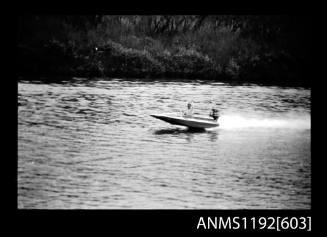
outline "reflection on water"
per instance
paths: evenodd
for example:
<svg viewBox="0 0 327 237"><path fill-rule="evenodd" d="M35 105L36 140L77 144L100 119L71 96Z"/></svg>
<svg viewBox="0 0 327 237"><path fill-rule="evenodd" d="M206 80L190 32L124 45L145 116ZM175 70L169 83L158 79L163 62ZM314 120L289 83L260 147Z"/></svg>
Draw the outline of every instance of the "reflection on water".
<svg viewBox="0 0 327 237"><path fill-rule="evenodd" d="M182 128L169 128L165 129L161 129L154 131L154 134L159 135L174 135L176 136L183 135L179 137L184 137L188 142L192 142L194 137L194 135L201 134L206 134L208 141L214 142L215 141L218 139L218 131L216 130L209 130Z"/></svg>
<svg viewBox="0 0 327 237"><path fill-rule="evenodd" d="M178 134L183 133L187 134L196 133L204 133L207 131L203 130L193 130L187 129L173 128L169 128L167 129L163 129L157 130L154 132L156 135L169 134Z"/></svg>
<svg viewBox="0 0 327 237"><path fill-rule="evenodd" d="M232 86L221 83L209 83L201 81L175 80L166 81L103 79L91 80L77 79L71 82L65 81L49 83L19 81L18 89L18 208L216 208L220 209L247 208L310 208L311 184L310 90L302 88L283 88L271 86L241 85ZM186 108L186 103L193 99L196 113L202 116L207 115L212 107L218 108L221 115L218 128L196 131L166 123L149 116L154 113L179 113Z"/></svg>

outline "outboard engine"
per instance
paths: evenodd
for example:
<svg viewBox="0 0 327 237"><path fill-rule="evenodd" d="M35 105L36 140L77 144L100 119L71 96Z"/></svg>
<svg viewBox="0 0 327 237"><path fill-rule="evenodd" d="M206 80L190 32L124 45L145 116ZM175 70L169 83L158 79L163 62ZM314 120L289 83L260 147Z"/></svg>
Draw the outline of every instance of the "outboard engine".
<svg viewBox="0 0 327 237"><path fill-rule="evenodd" d="M211 113L210 114L211 117L216 121L217 121L219 117L219 113L217 109L212 109Z"/></svg>

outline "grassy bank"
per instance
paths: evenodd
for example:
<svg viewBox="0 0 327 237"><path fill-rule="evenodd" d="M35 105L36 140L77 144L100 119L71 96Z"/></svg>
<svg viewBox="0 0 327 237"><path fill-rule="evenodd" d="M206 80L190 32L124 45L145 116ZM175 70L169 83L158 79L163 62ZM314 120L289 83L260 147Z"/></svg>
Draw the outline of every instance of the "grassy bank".
<svg viewBox="0 0 327 237"><path fill-rule="evenodd" d="M306 40L299 40L296 44L292 42L294 35L287 34L290 23L285 27L285 20L279 23L280 19L272 16L271 21L255 22L249 17L241 18L210 16L75 16L21 16L18 22L18 76L62 76L97 77L101 76L112 77L141 78L182 78L226 81L293 83L306 83L306 71L308 67L307 52L298 53L300 49L306 48ZM262 25L275 32L274 34L262 32ZM240 25L240 23L247 23L246 27Z"/></svg>

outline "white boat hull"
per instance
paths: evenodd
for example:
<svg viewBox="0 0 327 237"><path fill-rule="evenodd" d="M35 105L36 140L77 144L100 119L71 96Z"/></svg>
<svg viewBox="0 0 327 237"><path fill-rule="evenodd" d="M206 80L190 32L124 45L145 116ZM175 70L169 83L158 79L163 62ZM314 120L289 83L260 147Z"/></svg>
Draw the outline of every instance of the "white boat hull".
<svg viewBox="0 0 327 237"><path fill-rule="evenodd" d="M151 114L152 117L162 120L171 124L189 127L190 128L195 128L199 129L210 128L219 126L219 124L218 122L214 120L209 118L195 117L189 117L175 116L159 114Z"/></svg>

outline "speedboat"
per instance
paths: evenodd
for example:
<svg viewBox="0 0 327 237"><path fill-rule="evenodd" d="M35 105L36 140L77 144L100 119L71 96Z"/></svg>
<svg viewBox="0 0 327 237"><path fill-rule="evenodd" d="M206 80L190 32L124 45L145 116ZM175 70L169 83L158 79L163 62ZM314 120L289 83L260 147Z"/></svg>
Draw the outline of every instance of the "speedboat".
<svg viewBox="0 0 327 237"><path fill-rule="evenodd" d="M219 126L219 124L216 120L209 118L193 116L178 116L167 114L151 114L150 116L161 120L169 123L175 125L185 126L189 128L200 129L210 128Z"/></svg>

